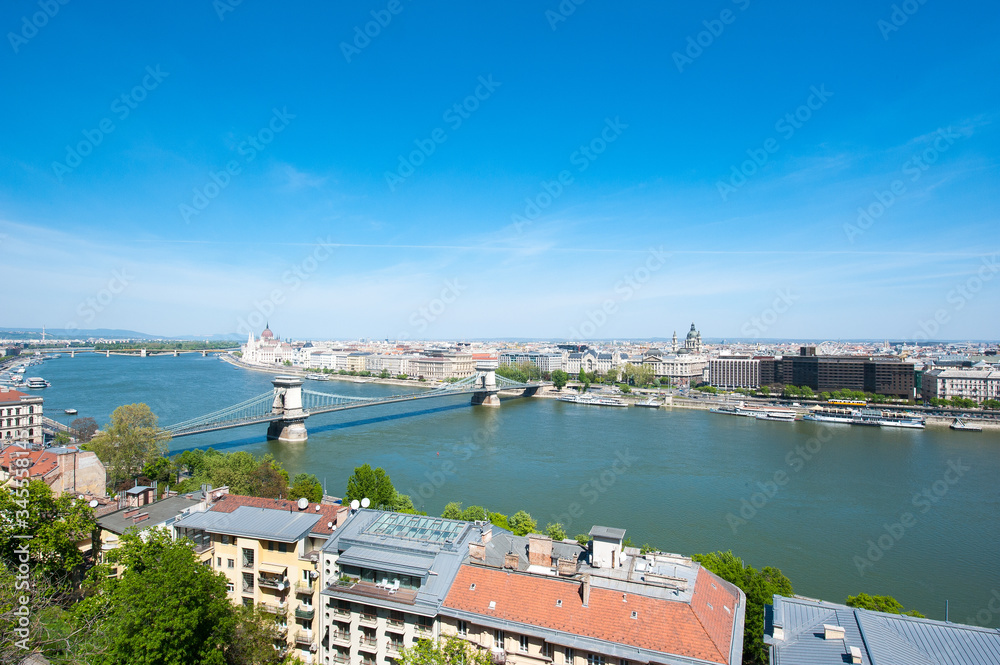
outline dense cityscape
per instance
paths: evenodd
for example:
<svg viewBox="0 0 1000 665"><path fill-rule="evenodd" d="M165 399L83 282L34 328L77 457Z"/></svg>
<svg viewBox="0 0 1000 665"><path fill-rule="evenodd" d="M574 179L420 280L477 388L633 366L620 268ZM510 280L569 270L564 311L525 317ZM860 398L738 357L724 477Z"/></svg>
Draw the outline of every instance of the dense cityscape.
<svg viewBox="0 0 1000 665"><path fill-rule="evenodd" d="M544 0L540 3L298 2L92 3L34 0L0 4L3 142L0 147L0 577L0 665L1000 665L1000 166L1000 4L981 0L808 3Z"/></svg>

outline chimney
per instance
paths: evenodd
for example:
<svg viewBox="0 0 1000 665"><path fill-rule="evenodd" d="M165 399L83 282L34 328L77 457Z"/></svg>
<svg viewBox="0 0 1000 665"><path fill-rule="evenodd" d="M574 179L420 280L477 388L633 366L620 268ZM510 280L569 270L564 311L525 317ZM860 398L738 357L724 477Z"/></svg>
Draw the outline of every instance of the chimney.
<svg viewBox="0 0 1000 665"><path fill-rule="evenodd" d="M855 646L850 646L849 648L851 659L851 664L862 664L862 655L859 647Z"/></svg>
<svg viewBox="0 0 1000 665"><path fill-rule="evenodd" d="M139 512L139 508L133 508L123 512L122 517L126 519L130 518L135 515Z"/></svg>
<svg viewBox="0 0 1000 665"><path fill-rule="evenodd" d="M517 570L519 558L517 554L513 552L510 552L505 555L503 567L507 569Z"/></svg>
<svg viewBox="0 0 1000 665"><path fill-rule="evenodd" d="M824 640L835 640L844 639L845 631L843 627L838 625L823 624L824 634Z"/></svg>
<svg viewBox="0 0 1000 665"><path fill-rule="evenodd" d="M492 527L485 528L482 532L481 541L484 545L489 543L492 539Z"/></svg>
<svg viewBox="0 0 1000 665"><path fill-rule="evenodd" d="M549 568L552 564L552 539L546 535L538 534L529 534L529 551L528 556L530 565L537 565Z"/></svg>
<svg viewBox="0 0 1000 665"><path fill-rule="evenodd" d="M469 553L470 559L474 562L485 563L485 546L483 543L471 542L469 544Z"/></svg>
<svg viewBox="0 0 1000 665"><path fill-rule="evenodd" d="M590 574L586 574L582 576L582 584L581 588L582 600L583 607L587 607L589 603L590 587L591 589L590 578Z"/></svg>
<svg viewBox="0 0 1000 665"><path fill-rule="evenodd" d="M558 573L561 576L571 576L577 573L576 560L569 558L559 558L557 563Z"/></svg>

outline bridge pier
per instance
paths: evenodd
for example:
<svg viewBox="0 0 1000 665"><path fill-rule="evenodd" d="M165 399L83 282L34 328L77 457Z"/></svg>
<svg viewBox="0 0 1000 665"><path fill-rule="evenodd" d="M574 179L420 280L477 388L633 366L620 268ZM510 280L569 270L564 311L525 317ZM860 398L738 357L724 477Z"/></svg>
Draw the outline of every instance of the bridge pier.
<svg viewBox="0 0 1000 665"><path fill-rule="evenodd" d="M203 350L202 349L201 354L204 357L208 356L207 355L207 351Z"/></svg>
<svg viewBox="0 0 1000 665"><path fill-rule="evenodd" d="M308 439L308 435L304 422L308 415L302 407L301 378L288 376L277 376L272 381L274 388L274 401L272 407L272 413L278 417L270 423L267 432L267 439L290 443L304 442Z"/></svg>
<svg viewBox="0 0 1000 665"><path fill-rule="evenodd" d="M476 388L483 388L474 392L471 401L472 405L492 407L500 407L500 400L498 394L495 371L498 365L496 361L487 360L477 361L476 367L477 375Z"/></svg>

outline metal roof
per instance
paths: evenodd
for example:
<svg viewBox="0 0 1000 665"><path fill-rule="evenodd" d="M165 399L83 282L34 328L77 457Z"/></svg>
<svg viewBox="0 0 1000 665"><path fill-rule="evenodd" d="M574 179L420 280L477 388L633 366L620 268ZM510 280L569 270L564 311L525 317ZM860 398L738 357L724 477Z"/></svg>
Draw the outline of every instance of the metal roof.
<svg viewBox="0 0 1000 665"><path fill-rule="evenodd" d="M863 665L994 665L1000 662L1000 630L853 608L842 605L809 599L774 596L773 614L764 639L770 646L772 665L841 665L851 645L860 649ZM823 636L823 623L844 627L844 638L827 640ZM780 626L784 632L783 640L774 640L773 626Z"/></svg>
<svg viewBox="0 0 1000 665"><path fill-rule="evenodd" d="M421 577L430 570L434 562L434 557L408 554L394 550L389 550L353 545L339 555L338 565L342 566L346 565L377 570L381 572L417 576Z"/></svg>
<svg viewBox="0 0 1000 665"><path fill-rule="evenodd" d="M409 514L391 513L387 512L379 516L364 532L368 534L413 540L430 543L440 543L453 542L465 528L468 523L454 520Z"/></svg>
<svg viewBox="0 0 1000 665"><path fill-rule="evenodd" d="M626 530L624 529L600 526L593 526L589 533L590 536L594 538L601 538L615 540L623 540Z"/></svg>
<svg viewBox="0 0 1000 665"><path fill-rule="evenodd" d="M97 522L99 526L113 533L122 534L134 525L140 531L163 523L176 517L186 510L190 509L202 501L202 492L197 492L190 498L186 495L174 496L144 505L138 508L124 508L98 518ZM145 515L149 517L137 522L133 522L134 515ZM130 518L125 518L123 514L131 511Z"/></svg>
<svg viewBox="0 0 1000 665"><path fill-rule="evenodd" d="M212 533L224 534L282 542L295 542L307 535L319 520L321 516L314 513L296 512L247 506L241 506L232 512L228 513L210 511L188 515L174 524L176 528L200 529Z"/></svg>

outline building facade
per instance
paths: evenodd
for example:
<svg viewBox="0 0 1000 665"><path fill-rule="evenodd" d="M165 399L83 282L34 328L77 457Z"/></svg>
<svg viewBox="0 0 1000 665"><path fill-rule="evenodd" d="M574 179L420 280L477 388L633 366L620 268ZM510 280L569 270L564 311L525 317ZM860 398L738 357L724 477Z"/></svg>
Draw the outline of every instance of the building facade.
<svg viewBox="0 0 1000 665"><path fill-rule="evenodd" d="M255 339L252 333L248 333L248 340L241 348L243 361L250 364L269 365L295 361L297 357L295 350L291 345L275 337L268 325L262 333L259 339Z"/></svg>
<svg viewBox="0 0 1000 665"><path fill-rule="evenodd" d="M427 380L443 380L451 378L465 378L475 373L475 362L471 354L467 353L439 352L429 352L424 355L411 358L409 362L409 375L423 378Z"/></svg>
<svg viewBox="0 0 1000 665"><path fill-rule="evenodd" d="M6 443L19 442L35 444L41 444L45 441L42 429L43 403L43 398L6 387L0 385L0 441Z"/></svg>
<svg viewBox="0 0 1000 665"><path fill-rule="evenodd" d="M15 473L15 460L25 460L16 464L28 470L30 480L41 480L49 486L55 496L66 494L74 496L84 495L89 498L102 498L106 496L106 469L95 453L79 450L76 446L43 448L37 445L13 444L3 448L0 452L0 485L4 484Z"/></svg>
<svg viewBox="0 0 1000 665"><path fill-rule="evenodd" d="M1000 400L1000 370L984 369L933 369L923 373L921 383L923 399L928 400L932 398L947 399L954 397L968 398L980 403L987 400Z"/></svg>
<svg viewBox="0 0 1000 665"><path fill-rule="evenodd" d="M524 538L490 524L361 509L352 514L323 547L320 663L388 665L418 639L457 636L491 655L494 664L612 665L716 663L734 665L741 662L745 599L742 592L685 557L660 553L640 555L638 549L623 546L624 530L594 527L592 545L586 549L574 541L555 541L538 533Z"/></svg>
<svg viewBox="0 0 1000 665"><path fill-rule="evenodd" d="M320 549L337 527L342 506L250 497L229 494L221 496L203 512L192 512L172 524L175 534L192 540L202 561L227 577L229 597L233 603L247 605L256 604L274 616L279 629L280 643L274 646L284 652L291 651L306 663L318 662L320 619L318 615Z"/></svg>
<svg viewBox="0 0 1000 665"><path fill-rule="evenodd" d="M755 389L760 386L760 360L746 356L724 356L710 359L708 364L709 380L710 385L721 388L728 389L742 388Z"/></svg>
<svg viewBox="0 0 1000 665"><path fill-rule="evenodd" d="M529 351L525 351L507 350L500 353L498 359L500 365L517 365L521 363L529 363L535 366L543 373L549 373L558 369L564 369L563 364L563 354L559 353L549 353Z"/></svg>

